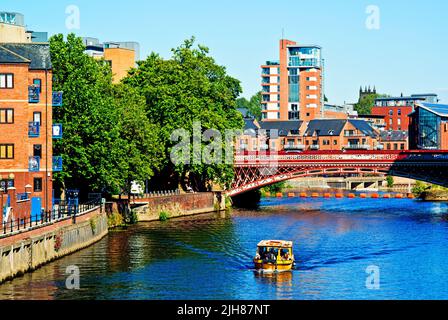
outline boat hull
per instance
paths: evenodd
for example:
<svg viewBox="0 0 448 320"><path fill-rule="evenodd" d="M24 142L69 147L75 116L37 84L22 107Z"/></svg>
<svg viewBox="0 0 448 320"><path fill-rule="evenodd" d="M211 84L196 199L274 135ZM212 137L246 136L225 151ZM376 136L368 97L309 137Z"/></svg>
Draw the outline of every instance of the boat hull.
<svg viewBox="0 0 448 320"><path fill-rule="evenodd" d="M277 263L266 262L261 260L254 260L255 268L257 271L262 272L281 272L288 271L292 270L294 262L292 261L284 261Z"/></svg>

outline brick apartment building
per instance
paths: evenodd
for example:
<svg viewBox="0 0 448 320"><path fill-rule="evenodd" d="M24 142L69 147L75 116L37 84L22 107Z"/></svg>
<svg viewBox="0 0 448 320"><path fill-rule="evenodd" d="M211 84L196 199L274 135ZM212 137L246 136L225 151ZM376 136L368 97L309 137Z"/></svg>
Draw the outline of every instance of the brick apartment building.
<svg viewBox="0 0 448 320"><path fill-rule="evenodd" d="M34 215L52 209L52 184L53 172L62 169L62 158L53 156L52 147L52 138L62 138L62 125L52 123L52 106L62 104L62 93L52 93L52 69L48 44L42 43L0 43L0 186L2 213L0 217L0 223L6 219L23 219L28 217L30 213Z"/></svg>
<svg viewBox="0 0 448 320"><path fill-rule="evenodd" d="M268 61L261 66L262 72L262 113L263 121L281 121L296 120L309 121L322 116L323 96L323 60L321 54L321 47L314 45L300 45L291 40L281 39L279 46L279 54L280 60L276 61Z"/></svg>

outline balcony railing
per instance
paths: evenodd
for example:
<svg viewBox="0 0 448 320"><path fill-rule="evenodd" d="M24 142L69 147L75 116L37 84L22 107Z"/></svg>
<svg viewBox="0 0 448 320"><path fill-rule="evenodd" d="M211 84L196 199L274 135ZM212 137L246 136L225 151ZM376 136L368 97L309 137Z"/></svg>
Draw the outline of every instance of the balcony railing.
<svg viewBox="0 0 448 320"><path fill-rule="evenodd" d="M55 107L61 107L63 104L63 92L53 92L52 95L52 106Z"/></svg>
<svg viewBox="0 0 448 320"><path fill-rule="evenodd" d="M39 103L40 101L40 88L37 86L36 86L33 85L28 87L29 103Z"/></svg>
<svg viewBox="0 0 448 320"><path fill-rule="evenodd" d="M305 149L305 145L301 144L289 144L284 146L284 150L303 150Z"/></svg>
<svg viewBox="0 0 448 320"><path fill-rule="evenodd" d="M29 129L28 134L30 138L35 138L40 136L40 123L38 122L29 122Z"/></svg>
<svg viewBox="0 0 448 320"><path fill-rule="evenodd" d="M29 157L29 172L39 172L40 170L40 157L36 157L32 156L34 157Z"/></svg>
<svg viewBox="0 0 448 320"><path fill-rule="evenodd" d="M370 150L370 145L364 144L349 144L344 147L345 149L358 150Z"/></svg>
<svg viewBox="0 0 448 320"><path fill-rule="evenodd" d="M311 145L310 148L312 150L319 150L320 148L320 146L318 145Z"/></svg>
<svg viewBox="0 0 448 320"><path fill-rule="evenodd" d="M53 124L52 131L52 133L53 139L62 139L63 135L62 124Z"/></svg>
<svg viewBox="0 0 448 320"><path fill-rule="evenodd" d="M61 156L54 156L53 158L53 162L52 169L53 167L53 172L61 172L63 169L63 160Z"/></svg>
<svg viewBox="0 0 448 320"><path fill-rule="evenodd" d="M17 196L17 201L23 201L28 200L30 199L29 195L31 194L28 193L18 193Z"/></svg>

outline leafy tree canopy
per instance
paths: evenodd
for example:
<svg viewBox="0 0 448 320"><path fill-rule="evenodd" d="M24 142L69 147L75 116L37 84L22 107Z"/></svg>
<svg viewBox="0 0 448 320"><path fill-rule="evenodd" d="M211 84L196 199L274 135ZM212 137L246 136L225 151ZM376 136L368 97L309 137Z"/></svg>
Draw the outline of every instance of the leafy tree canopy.
<svg viewBox="0 0 448 320"><path fill-rule="evenodd" d="M209 54L208 48L200 45L194 46L195 39L191 38L178 47L172 50L172 58L164 59L157 54L153 53L145 60L138 63L138 67L130 71L128 77L124 79L123 83L137 89L146 98L146 114L150 121L158 126L160 133L160 145L163 151L162 169L158 171L170 179L176 179L180 182L187 180L194 189L201 191L209 189L213 184L228 185L233 179L233 165L221 163L208 164L204 163L185 163L174 165L170 160L170 153L177 142L171 141L170 137L175 130L184 129L192 135L194 123L199 121L202 127L202 132L209 129L219 130L224 138L226 129L242 129L244 124L241 114L236 109L236 100L241 92L240 82L227 74L225 68L216 64L213 58ZM203 142L201 146L202 153L208 144ZM193 149L190 144L190 151L193 156ZM224 141L223 147L227 146Z"/></svg>

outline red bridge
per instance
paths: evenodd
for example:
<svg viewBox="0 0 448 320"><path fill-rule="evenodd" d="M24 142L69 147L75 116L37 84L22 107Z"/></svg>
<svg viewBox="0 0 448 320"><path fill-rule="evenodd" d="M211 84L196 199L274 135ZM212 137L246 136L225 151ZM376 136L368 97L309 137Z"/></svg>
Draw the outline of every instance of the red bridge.
<svg viewBox="0 0 448 320"><path fill-rule="evenodd" d="M413 151L314 151L299 153L290 153L286 152L272 153L267 152L263 153L251 152L240 153L236 154L235 163L235 178L231 190L227 191L231 197L252 190L283 181L301 177L320 176L343 176L355 174L360 175L389 175L414 179L448 187L448 150L427 151L419 150Z"/></svg>

